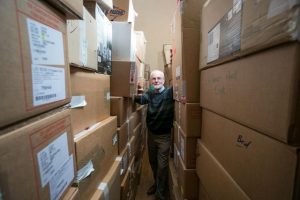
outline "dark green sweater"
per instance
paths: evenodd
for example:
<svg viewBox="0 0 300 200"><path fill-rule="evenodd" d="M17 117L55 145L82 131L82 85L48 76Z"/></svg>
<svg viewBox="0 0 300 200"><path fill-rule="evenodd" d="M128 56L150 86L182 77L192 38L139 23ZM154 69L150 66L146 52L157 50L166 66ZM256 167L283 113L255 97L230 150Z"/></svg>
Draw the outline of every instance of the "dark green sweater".
<svg viewBox="0 0 300 200"><path fill-rule="evenodd" d="M162 91L163 92L157 93L149 90L141 96L136 97L135 102L141 104L148 104L147 115L147 116L146 120L148 129L154 134L165 134L170 133L171 129L173 125L174 110L173 89L174 88L167 88Z"/></svg>

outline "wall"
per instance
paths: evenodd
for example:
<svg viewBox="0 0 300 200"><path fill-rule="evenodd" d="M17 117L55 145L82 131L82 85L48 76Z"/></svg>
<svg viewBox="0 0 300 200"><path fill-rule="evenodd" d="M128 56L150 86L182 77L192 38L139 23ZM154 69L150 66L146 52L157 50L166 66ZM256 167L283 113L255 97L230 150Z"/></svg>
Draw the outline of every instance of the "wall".
<svg viewBox="0 0 300 200"><path fill-rule="evenodd" d="M138 15L136 19L135 26L135 30L139 30L144 31L145 36L147 41L146 53L146 57L145 62L150 65L150 69L158 69L163 70L164 65L163 50L163 44L171 43L171 37L170 26L172 18L176 8L176 0L133 0L134 7Z"/></svg>

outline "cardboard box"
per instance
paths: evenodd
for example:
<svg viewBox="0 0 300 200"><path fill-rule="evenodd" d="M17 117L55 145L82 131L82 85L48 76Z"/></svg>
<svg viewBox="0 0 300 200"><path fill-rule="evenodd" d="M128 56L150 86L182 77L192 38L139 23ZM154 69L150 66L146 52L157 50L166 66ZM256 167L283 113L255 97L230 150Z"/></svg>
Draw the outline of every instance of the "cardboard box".
<svg viewBox="0 0 300 200"><path fill-rule="evenodd" d="M107 13L107 17L112 21L123 21L130 22L134 23L135 19L136 13L134 9L132 0L113 0L113 9L111 10Z"/></svg>
<svg viewBox="0 0 300 200"><path fill-rule="evenodd" d="M97 71L97 25L95 20L83 6L83 20L67 20L67 33L68 43L69 61L70 65L78 67L87 68L92 70Z"/></svg>
<svg viewBox="0 0 300 200"><path fill-rule="evenodd" d="M173 77L172 81L179 80L181 81L177 83L179 95L177 99L184 99L185 101L190 103L195 102L199 102L199 84L197 84L199 80L200 73L199 72L199 55L200 29L201 1L192 0L190 1L180 1L180 5L178 5L173 17L171 28L172 46L173 50L172 51L173 57L172 66L173 70L176 75L176 79ZM173 82L174 85L177 84Z"/></svg>
<svg viewBox="0 0 300 200"><path fill-rule="evenodd" d="M147 43L144 32L142 31L135 31L136 45L136 55L140 61L145 62L146 54L146 43Z"/></svg>
<svg viewBox="0 0 300 200"><path fill-rule="evenodd" d="M300 36L299 32L300 20L299 8L300 2L298 0L291 2L275 1L269 0L257 2L237 0L227 0L223 1L217 0L208 1L204 4L202 12L202 31L203 29L201 48L200 68L204 68L208 66L212 66L242 56L267 48L283 43L297 40L299 41Z"/></svg>
<svg viewBox="0 0 300 200"><path fill-rule="evenodd" d="M111 0L83 0L86 2L84 3L89 2L97 2L97 3L101 8L103 10L107 11L113 9L113 1Z"/></svg>
<svg viewBox="0 0 300 200"><path fill-rule="evenodd" d="M203 195L207 192L207 196L211 197L205 199L233 199L246 200L250 200L249 196L248 196L232 178L222 166L205 146L201 142L201 140L198 140L197 145L197 174L199 177L201 183L199 187L202 195Z"/></svg>
<svg viewBox="0 0 300 200"><path fill-rule="evenodd" d="M71 126L70 111L62 109L57 109L24 122L11 127L7 129L1 130L0 143L0 171L1 177L0 181L1 195L2 199L58 199L64 195L72 182L74 177L75 167L74 145Z"/></svg>
<svg viewBox="0 0 300 200"><path fill-rule="evenodd" d="M118 127L122 126L124 124L128 117L128 110L129 98L123 97L111 96L110 99L110 111L111 115L116 116L117 116L117 118L118 124L117 122Z"/></svg>
<svg viewBox="0 0 300 200"><path fill-rule="evenodd" d="M299 148L287 145L257 132L206 110L203 110L203 116L201 141L211 153L215 157L228 173L247 195L252 199L299 199Z"/></svg>
<svg viewBox="0 0 300 200"><path fill-rule="evenodd" d="M188 103L184 104L179 102L178 104L179 106L179 122L178 124L183 131L187 137L200 137L200 136L201 130L200 132L201 126L201 110L202 110L199 103Z"/></svg>
<svg viewBox="0 0 300 200"><path fill-rule="evenodd" d="M76 187L70 187L67 191L65 195L62 199L63 200L75 200L76 198L76 196L78 192L78 188Z"/></svg>
<svg viewBox="0 0 300 200"><path fill-rule="evenodd" d="M107 18L97 3L93 2L89 2L88 1L84 2L84 4L87 9L96 20L97 28L97 53L98 71L99 73L111 75L112 67L112 62L111 64L112 58L112 25L110 21Z"/></svg>
<svg viewBox="0 0 300 200"><path fill-rule="evenodd" d="M93 195L91 199L92 200L108 200L106 199L119 200L120 198L120 174L119 175L120 169L120 160L121 159L117 158L106 175L102 180L99 185L96 191Z"/></svg>
<svg viewBox="0 0 300 200"><path fill-rule="evenodd" d="M78 134L74 137L75 145L77 162L77 166L78 170L76 183L78 183L79 192L78 195L78 199L83 199L90 198L93 194L97 188L99 182L106 174L113 163L118 154L118 139L116 131L117 120L115 116L114 117L110 117L94 125L93 127ZM90 174L88 173L91 168L95 170ZM85 176L81 176L81 174L85 174Z"/></svg>
<svg viewBox="0 0 300 200"><path fill-rule="evenodd" d="M119 199L123 200L127 200L129 199L130 191L130 173L131 172L127 171L122 182L121 183L121 189L120 194L121 192L121 198Z"/></svg>
<svg viewBox="0 0 300 200"><path fill-rule="evenodd" d="M66 24L64 16L59 12L47 4L43 2L35 0L26 0L24 1L18 0L16 1L7 1L1 5L0 10L1 15L0 20L2 27L0 33L0 42L1 64L4 66L0 76L0 83L1 85L0 92L2 96L0 107L1 112L0 117L0 128L16 122L39 114L66 104L70 101L69 76L69 69L67 57L66 30ZM41 41L42 35L44 36Z"/></svg>
<svg viewBox="0 0 300 200"><path fill-rule="evenodd" d="M127 171L129 164L129 153L127 145L120 155L121 159L121 164L120 175L120 179L122 183L123 179L124 181L125 175L127 172Z"/></svg>
<svg viewBox="0 0 300 200"><path fill-rule="evenodd" d="M300 136L299 132L300 128L299 117L299 85L300 75L299 70L300 58L299 60L300 47L299 43L292 43L274 48L231 62L225 64L217 67L201 71L201 106L256 130L286 143L295 144L300 144Z"/></svg>
<svg viewBox="0 0 300 200"><path fill-rule="evenodd" d="M126 61L135 62L136 58L135 54L136 52L136 40L135 36L134 27L132 23L124 22L119 22L113 21L112 24L112 41L113 39L112 48L112 60L115 61Z"/></svg>
<svg viewBox="0 0 300 200"><path fill-rule="evenodd" d="M179 135L178 142L177 146L179 150L181 158L184 164L187 169L192 169L196 168L196 154L197 138L195 137L187 137L183 131L179 126L178 129L178 133Z"/></svg>
<svg viewBox="0 0 300 200"><path fill-rule="evenodd" d="M110 76L86 71L76 70L71 70L71 78L72 100L71 104L72 108L71 112L72 116L72 121L74 134L86 129L98 122L107 118L110 116ZM83 104L86 102L86 105Z"/></svg>
<svg viewBox="0 0 300 200"><path fill-rule="evenodd" d="M65 14L67 19L83 19L83 0L46 0L48 2Z"/></svg>
<svg viewBox="0 0 300 200"><path fill-rule="evenodd" d="M196 169L186 169L182 160L179 155L178 162L178 170L177 168L178 176L178 184L181 196L185 199L197 200L198 198L198 187L199 181L196 173Z"/></svg>
<svg viewBox="0 0 300 200"><path fill-rule="evenodd" d="M126 146L127 142L129 141L128 138L129 127L128 122L125 122L121 127L117 128L118 140L118 154L119 154L123 151Z"/></svg>
<svg viewBox="0 0 300 200"><path fill-rule="evenodd" d="M136 69L135 62L130 62L114 61L112 62L113 66L112 68L111 85L111 95L114 96L132 97L136 92L135 93L136 83Z"/></svg>

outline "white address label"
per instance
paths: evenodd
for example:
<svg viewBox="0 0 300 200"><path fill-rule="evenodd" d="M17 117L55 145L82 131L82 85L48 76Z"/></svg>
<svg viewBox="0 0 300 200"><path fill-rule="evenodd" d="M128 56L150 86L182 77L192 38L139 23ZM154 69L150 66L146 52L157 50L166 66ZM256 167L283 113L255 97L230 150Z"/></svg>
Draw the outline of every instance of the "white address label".
<svg viewBox="0 0 300 200"><path fill-rule="evenodd" d="M64 58L64 54L63 37L62 33L52 28L33 20L28 18L27 21L27 25L29 37L31 53L32 62L33 64L52 65L65 65Z"/></svg>
<svg viewBox="0 0 300 200"><path fill-rule="evenodd" d="M63 68L53 67L44 66L40 65L36 65L32 64L32 82L33 102L33 106L37 106L57 101L62 100L66 98L65 87L65 71Z"/></svg>
<svg viewBox="0 0 300 200"><path fill-rule="evenodd" d="M219 58L219 54L220 40L220 23L218 23L208 34L208 49L207 62L210 62L215 60Z"/></svg>
<svg viewBox="0 0 300 200"><path fill-rule="evenodd" d="M68 144L67 138L67 134L66 132L60 136L47 146L39 152L38 151L37 156L39 167L40 175L42 187L44 187L53 177L61 168L65 161L69 159Z"/></svg>

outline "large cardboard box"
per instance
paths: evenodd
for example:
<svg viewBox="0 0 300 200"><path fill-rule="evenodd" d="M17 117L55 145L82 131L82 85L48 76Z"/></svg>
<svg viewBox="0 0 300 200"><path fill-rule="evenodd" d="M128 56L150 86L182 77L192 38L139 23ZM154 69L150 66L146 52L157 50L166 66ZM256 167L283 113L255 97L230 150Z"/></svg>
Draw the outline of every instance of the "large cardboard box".
<svg viewBox="0 0 300 200"><path fill-rule="evenodd" d="M106 175L102 180L99 185L96 191L93 195L91 199L92 200L109 200L107 199L116 200L120 200L120 189L121 191L120 184L121 186L120 179L120 161L119 157L118 157L113 164Z"/></svg>
<svg viewBox="0 0 300 200"><path fill-rule="evenodd" d="M58 109L19 124L12 126L7 129L1 130L0 143L0 171L1 177L0 181L1 195L1 199L60 199L67 191L74 178L75 166L74 144L72 134L70 110Z"/></svg>
<svg viewBox="0 0 300 200"><path fill-rule="evenodd" d="M97 33L97 53L98 71L99 73L111 75L112 59L112 25L110 21L107 18L97 3L93 2L89 2L88 1L84 2L85 6L91 14L96 20L97 28L96 35Z"/></svg>
<svg viewBox="0 0 300 200"><path fill-rule="evenodd" d="M107 17L112 21L123 21L130 22L134 23L136 15L136 13L134 9L132 0L113 0L113 9L111 10L107 13Z"/></svg>
<svg viewBox="0 0 300 200"><path fill-rule="evenodd" d="M136 45L136 55L140 61L145 62L146 54L146 43L147 43L144 32L142 31L135 31Z"/></svg>
<svg viewBox="0 0 300 200"><path fill-rule="evenodd" d="M201 59L200 67L212 66L241 56L279 44L286 42L298 40L299 41L300 36L299 32L300 24L299 9L300 1L298 0L289 2L287 1L274 1L270 0L254 2L256 1L229 0L215 0L211 1L208 1L204 4L202 12L202 30L203 30L201 46Z"/></svg>
<svg viewBox="0 0 300 200"><path fill-rule="evenodd" d="M3 67L0 77L0 82L1 86L0 91L2 95L0 106L0 127L2 127L63 105L70 101L69 77L69 69L67 57L66 30L66 20L62 14L44 2L33 0L17 0L15 1L6 1L1 4L0 11L0 21L1 25L0 36L0 49L1 57L0 61Z"/></svg>
<svg viewBox="0 0 300 200"><path fill-rule="evenodd" d="M117 128L118 140L118 154L119 154L123 151L126 146L126 145L129 140L128 141L129 129L129 123L127 122L125 122L121 127Z"/></svg>
<svg viewBox="0 0 300 200"><path fill-rule="evenodd" d="M199 177L201 185L199 185L202 196L206 194L211 198L205 198L208 199L216 200L219 199L232 199L247 200L251 200L247 195L240 187L232 178L206 147L201 143L201 140L197 140L197 174Z"/></svg>
<svg viewBox="0 0 300 200"><path fill-rule="evenodd" d="M73 127L74 135L81 131L93 125L98 122L107 118L110 116L110 76L86 71L78 70L71 70L71 75L72 103L71 101L72 111L71 109Z"/></svg>
<svg viewBox="0 0 300 200"><path fill-rule="evenodd" d="M61 11L66 15L67 19L82 19L83 17L83 0L45 0L54 6L59 10Z"/></svg>
<svg viewBox="0 0 300 200"><path fill-rule="evenodd" d="M190 103L195 102L199 102L199 85L198 83L200 74L199 69L199 56L200 34L200 22L201 8L202 2L197 0L192 0L188 1L180 1L174 14L171 27L172 43L172 55L173 53L172 70L177 75L171 79L175 82L174 85L178 84L177 85L179 94L178 98Z"/></svg>
<svg viewBox="0 0 300 200"><path fill-rule="evenodd" d="M70 65L78 67L87 68L92 70L97 71L97 26L96 21L87 10L83 6L83 20L67 20L67 33L68 43L69 61Z"/></svg>
<svg viewBox="0 0 300 200"><path fill-rule="evenodd" d="M111 95L114 96L132 97L136 92L135 93L136 87L136 69L135 62L134 62L113 61L112 63L112 67L111 86Z"/></svg>
<svg viewBox="0 0 300 200"><path fill-rule="evenodd" d="M74 139L75 143L77 167L78 169L76 182L77 182L79 188L78 199L83 199L90 198L93 194L97 188L99 181L106 175L118 154L118 139L116 131L117 120L115 116L114 117L110 117L96 124L91 128L80 133L76 135Z"/></svg>
<svg viewBox="0 0 300 200"><path fill-rule="evenodd" d="M203 110L203 117L201 141L211 153L215 157L228 173L247 195L252 199L299 199L299 148L293 147L263 135L253 130L206 110Z"/></svg>
<svg viewBox="0 0 300 200"><path fill-rule="evenodd" d="M178 142L177 146L179 150L181 158L184 164L187 169L192 169L196 168L196 154L197 138L195 137L187 137L184 132L179 126L178 129L178 133L179 135Z"/></svg>
<svg viewBox="0 0 300 200"><path fill-rule="evenodd" d="M110 99L110 114L114 116L117 116L117 118L118 124L117 122L118 127L122 126L124 124L128 117L128 110L129 98L123 97L111 96Z"/></svg>
<svg viewBox="0 0 300 200"><path fill-rule="evenodd" d="M178 124L183 131L187 137L200 137L201 130L201 110L202 110L199 103L186 103L184 104L179 102L179 120Z"/></svg>
<svg viewBox="0 0 300 200"><path fill-rule="evenodd" d="M299 97L299 89L300 75L299 68L300 60L299 56L300 50L300 43L292 43L267 50L244 58L233 62L226 63L220 66L201 71L201 106L256 130L286 143L295 144L300 144Z"/></svg>
<svg viewBox="0 0 300 200"><path fill-rule="evenodd" d="M198 200L198 187L199 181L196 173L196 169L186 169L182 160L179 155L178 162L178 168L177 173L178 171L178 184L180 192L181 195L183 199Z"/></svg>
<svg viewBox="0 0 300 200"><path fill-rule="evenodd" d="M136 54L136 40L135 36L134 27L132 23L126 22L119 22L113 21L112 24L112 41L113 39L112 48L112 60L115 61L128 61L135 62L136 57L135 52Z"/></svg>

